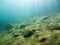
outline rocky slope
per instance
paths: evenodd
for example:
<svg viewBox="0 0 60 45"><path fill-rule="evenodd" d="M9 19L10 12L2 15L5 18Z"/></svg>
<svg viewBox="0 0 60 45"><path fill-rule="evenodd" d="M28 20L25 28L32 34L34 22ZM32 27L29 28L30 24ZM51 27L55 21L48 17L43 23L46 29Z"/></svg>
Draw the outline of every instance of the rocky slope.
<svg viewBox="0 0 60 45"><path fill-rule="evenodd" d="M0 45L60 45L60 13L57 13L57 14L50 16L43 16L39 17L41 16L34 17L30 19L26 20L21 23L11 24L11 23L6 25L5 28L2 29L5 31L1 32L0 33Z"/></svg>

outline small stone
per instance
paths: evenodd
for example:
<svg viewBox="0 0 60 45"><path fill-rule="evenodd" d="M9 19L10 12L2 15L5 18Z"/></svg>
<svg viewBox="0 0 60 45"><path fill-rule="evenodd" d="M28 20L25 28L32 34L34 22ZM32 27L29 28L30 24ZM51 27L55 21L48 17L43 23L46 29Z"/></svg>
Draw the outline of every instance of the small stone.
<svg viewBox="0 0 60 45"><path fill-rule="evenodd" d="M37 38L39 35L36 35Z"/></svg>
<svg viewBox="0 0 60 45"><path fill-rule="evenodd" d="M33 29L31 30L34 32L37 30Z"/></svg>
<svg viewBox="0 0 60 45"><path fill-rule="evenodd" d="M14 37L18 37L20 35L15 34L17 35L14 35Z"/></svg>
<svg viewBox="0 0 60 45"><path fill-rule="evenodd" d="M26 27L26 25L21 25L20 27L21 29Z"/></svg>
<svg viewBox="0 0 60 45"><path fill-rule="evenodd" d="M42 39L38 41L40 42L45 42L46 40L46 38L42 38Z"/></svg>

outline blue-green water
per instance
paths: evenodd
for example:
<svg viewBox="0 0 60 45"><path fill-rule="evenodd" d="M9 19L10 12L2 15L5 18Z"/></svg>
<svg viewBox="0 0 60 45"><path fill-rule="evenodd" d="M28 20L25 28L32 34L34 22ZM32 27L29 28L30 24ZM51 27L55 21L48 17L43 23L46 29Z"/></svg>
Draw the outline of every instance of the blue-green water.
<svg viewBox="0 0 60 45"><path fill-rule="evenodd" d="M27 18L29 19L29 17L38 16L46 15L51 14L57 13L60 12L60 1L58 0L0 0L0 25L4 24L3 25L6 23L17 22L23 20Z"/></svg>
<svg viewBox="0 0 60 45"><path fill-rule="evenodd" d="M60 0L0 0L0 45L60 45Z"/></svg>

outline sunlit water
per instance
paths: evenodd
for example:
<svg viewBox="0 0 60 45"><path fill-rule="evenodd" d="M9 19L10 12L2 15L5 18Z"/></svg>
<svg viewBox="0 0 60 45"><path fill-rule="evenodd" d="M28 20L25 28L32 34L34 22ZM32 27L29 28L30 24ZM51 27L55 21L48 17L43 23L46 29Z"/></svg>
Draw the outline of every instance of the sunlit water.
<svg viewBox="0 0 60 45"><path fill-rule="evenodd" d="M58 0L0 0L0 25L2 25L13 22L20 22L25 19L29 19L30 16L30 18L36 16L49 15L56 13L59 13L60 11L60 1Z"/></svg>

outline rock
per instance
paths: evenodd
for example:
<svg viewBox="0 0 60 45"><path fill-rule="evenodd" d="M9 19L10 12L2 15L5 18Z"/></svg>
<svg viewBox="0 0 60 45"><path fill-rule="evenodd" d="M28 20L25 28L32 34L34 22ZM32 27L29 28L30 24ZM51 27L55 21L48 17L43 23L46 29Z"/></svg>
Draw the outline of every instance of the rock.
<svg viewBox="0 0 60 45"><path fill-rule="evenodd" d="M21 25L20 27L21 29L26 27L26 25Z"/></svg>
<svg viewBox="0 0 60 45"><path fill-rule="evenodd" d="M60 26L56 26L51 30L60 30Z"/></svg>
<svg viewBox="0 0 60 45"><path fill-rule="evenodd" d="M36 37L41 36L37 34Z"/></svg>
<svg viewBox="0 0 60 45"><path fill-rule="evenodd" d="M15 34L17 35L14 35L14 37L18 37L20 35Z"/></svg>
<svg viewBox="0 0 60 45"><path fill-rule="evenodd" d="M24 38L27 38L33 35L33 31L29 31L24 34Z"/></svg>
<svg viewBox="0 0 60 45"><path fill-rule="evenodd" d="M46 40L46 38L42 38L42 39L38 41L40 42L45 42Z"/></svg>
<svg viewBox="0 0 60 45"><path fill-rule="evenodd" d="M5 29L8 30L12 29L13 27L13 25L11 24L7 24Z"/></svg>
<svg viewBox="0 0 60 45"><path fill-rule="evenodd" d="M35 32L37 30L33 29L32 28L32 32Z"/></svg>
<svg viewBox="0 0 60 45"><path fill-rule="evenodd" d="M46 20L50 18L47 16L45 17L41 20Z"/></svg>
<svg viewBox="0 0 60 45"><path fill-rule="evenodd" d="M7 35L8 34L12 33L12 31L6 31Z"/></svg>
<svg viewBox="0 0 60 45"><path fill-rule="evenodd" d="M57 24L50 24L48 27L49 30L60 30L60 25L56 23Z"/></svg>

